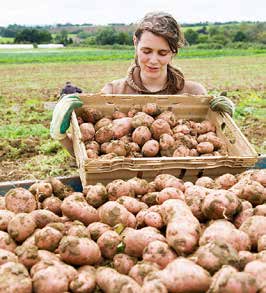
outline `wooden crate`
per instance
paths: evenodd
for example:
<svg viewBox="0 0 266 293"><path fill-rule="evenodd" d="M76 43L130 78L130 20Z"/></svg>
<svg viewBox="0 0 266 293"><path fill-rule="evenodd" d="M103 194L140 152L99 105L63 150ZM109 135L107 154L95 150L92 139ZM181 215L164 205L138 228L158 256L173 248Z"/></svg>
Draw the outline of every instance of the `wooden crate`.
<svg viewBox="0 0 266 293"><path fill-rule="evenodd" d="M81 135L78 124L76 115L73 111L71 122L72 126L73 145L81 179L83 186L99 182L106 183L119 178L124 179L128 179L136 176L142 178L149 180L162 173L168 173L184 179L194 181L199 177L203 175L213 177L218 176L227 172L234 174L242 172L247 168L254 166L258 158L257 153L228 114L215 112L209 109L209 102L212 96L174 95L112 95L90 94L83 94L79 96L87 106L101 110L106 115L111 115L116 109L126 113L132 105L138 104L142 105L149 102L157 103L162 110L168 110L172 111L180 118L201 121L206 119L212 122L216 128L217 136L226 142L228 150L228 155L224 156L194 157L165 157L143 158L130 158L118 157L111 160L93 159L88 159L86 152L85 146L81 139Z"/></svg>

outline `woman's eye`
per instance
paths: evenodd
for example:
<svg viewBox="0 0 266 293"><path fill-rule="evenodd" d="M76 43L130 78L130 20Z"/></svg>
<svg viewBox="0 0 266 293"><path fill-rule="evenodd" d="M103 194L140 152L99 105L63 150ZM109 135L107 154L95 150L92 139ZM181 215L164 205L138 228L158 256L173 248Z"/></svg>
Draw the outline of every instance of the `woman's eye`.
<svg viewBox="0 0 266 293"><path fill-rule="evenodd" d="M152 52L149 50L144 50L142 51L144 54L148 54Z"/></svg>
<svg viewBox="0 0 266 293"><path fill-rule="evenodd" d="M164 56L165 56L169 53L165 51L161 51L160 53L159 51L159 55Z"/></svg>

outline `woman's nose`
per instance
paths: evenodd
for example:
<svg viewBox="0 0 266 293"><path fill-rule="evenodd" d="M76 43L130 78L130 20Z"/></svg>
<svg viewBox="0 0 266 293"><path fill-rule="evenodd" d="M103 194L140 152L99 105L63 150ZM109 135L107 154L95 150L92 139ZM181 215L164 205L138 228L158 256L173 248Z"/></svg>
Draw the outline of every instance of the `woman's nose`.
<svg viewBox="0 0 266 293"><path fill-rule="evenodd" d="M150 56L150 62L155 64L158 63L158 58L156 53L152 53Z"/></svg>

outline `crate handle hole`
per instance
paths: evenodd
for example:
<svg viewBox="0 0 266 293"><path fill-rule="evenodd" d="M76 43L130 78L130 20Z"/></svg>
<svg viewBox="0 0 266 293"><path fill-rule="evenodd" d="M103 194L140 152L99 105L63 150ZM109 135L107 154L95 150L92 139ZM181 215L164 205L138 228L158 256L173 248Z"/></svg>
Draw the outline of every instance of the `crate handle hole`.
<svg viewBox="0 0 266 293"><path fill-rule="evenodd" d="M187 170L185 169L181 169L180 173L178 177L179 179L183 179L185 175Z"/></svg>

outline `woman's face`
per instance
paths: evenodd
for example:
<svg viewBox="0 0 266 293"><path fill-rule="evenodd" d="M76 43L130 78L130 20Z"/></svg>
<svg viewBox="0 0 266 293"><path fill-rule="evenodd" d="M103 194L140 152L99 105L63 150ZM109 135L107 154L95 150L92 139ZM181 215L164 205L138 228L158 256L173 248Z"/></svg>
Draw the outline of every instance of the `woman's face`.
<svg viewBox="0 0 266 293"><path fill-rule="evenodd" d="M155 79L162 78L166 77L167 73L167 66L170 62L174 54L170 49L168 42L162 37L154 34L148 31L144 31L141 36L140 40L134 39L135 48L139 65L141 70L141 75L146 78L151 79Z"/></svg>

